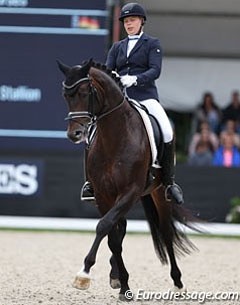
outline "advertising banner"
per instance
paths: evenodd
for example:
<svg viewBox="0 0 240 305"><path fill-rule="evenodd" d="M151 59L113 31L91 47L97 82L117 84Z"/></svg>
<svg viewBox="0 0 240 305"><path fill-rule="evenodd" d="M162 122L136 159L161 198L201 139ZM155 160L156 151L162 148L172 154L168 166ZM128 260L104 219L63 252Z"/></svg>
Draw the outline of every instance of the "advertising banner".
<svg viewBox="0 0 240 305"><path fill-rule="evenodd" d="M66 129L67 123L63 120L68 111L61 93L61 84L63 77L56 64L57 59L69 65L77 65L90 58L100 62L104 62L108 32L106 27L108 14L105 0L86 1L82 0L77 1L71 0L52 1L42 0L0 0L0 64L1 68L0 79L0 131L1 151L18 149L23 151L36 150L47 150L61 151L78 149L66 139Z"/></svg>
<svg viewBox="0 0 240 305"><path fill-rule="evenodd" d="M10 198L8 197L25 196L41 196L43 192L43 183L44 161L37 159L33 159L29 160L10 158L12 159L4 159L0 158L0 197L4 196Z"/></svg>

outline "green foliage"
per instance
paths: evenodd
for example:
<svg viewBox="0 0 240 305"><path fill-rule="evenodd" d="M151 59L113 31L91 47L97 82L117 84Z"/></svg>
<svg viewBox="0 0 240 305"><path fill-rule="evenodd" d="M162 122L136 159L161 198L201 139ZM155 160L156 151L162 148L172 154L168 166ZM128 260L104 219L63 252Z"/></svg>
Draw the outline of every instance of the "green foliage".
<svg viewBox="0 0 240 305"><path fill-rule="evenodd" d="M236 197L238 196L234 197L230 200L230 202L231 208L229 212L226 217L226 221L230 223L240 223L240 197Z"/></svg>
<svg viewBox="0 0 240 305"><path fill-rule="evenodd" d="M177 162L180 163L185 163L187 159L187 154L189 142L189 138L191 133L191 131L192 113L181 113L168 110L167 113L173 126L176 137L176 142Z"/></svg>
<svg viewBox="0 0 240 305"><path fill-rule="evenodd" d="M233 197L230 201L231 207L235 207L240 206L240 197L237 196Z"/></svg>

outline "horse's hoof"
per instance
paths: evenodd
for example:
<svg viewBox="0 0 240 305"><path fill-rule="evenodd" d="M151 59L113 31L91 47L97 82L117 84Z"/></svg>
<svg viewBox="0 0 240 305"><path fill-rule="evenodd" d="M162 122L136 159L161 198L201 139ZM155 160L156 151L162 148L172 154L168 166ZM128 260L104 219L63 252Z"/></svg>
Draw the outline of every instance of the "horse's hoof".
<svg viewBox="0 0 240 305"><path fill-rule="evenodd" d="M187 290L186 286L181 287L183 288L178 288L177 286L173 286L175 287L171 290L174 292L177 292L181 294L182 293L186 293L187 291Z"/></svg>
<svg viewBox="0 0 240 305"><path fill-rule="evenodd" d="M119 280L120 279L116 279L110 278L110 285L112 289L120 289L121 288L121 284Z"/></svg>
<svg viewBox="0 0 240 305"><path fill-rule="evenodd" d="M130 291L132 290L128 290L123 294L124 293L119 293L119 299L120 301L129 302L133 300L134 298L134 296L132 292Z"/></svg>
<svg viewBox="0 0 240 305"><path fill-rule="evenodd" d="M91 279L89 275L87 273L83 272L79 272L76 277L73 283L73 287L77 289L84 290L88 289L90 285L90 281Z"/></svg>
<svg viewBox="0 0 240 305"><path fill-rule="evenodd" d="M119 299L120 301L129 302L133 300L134 299L130 299L125 296L125 294L119 294Z"/></svg>

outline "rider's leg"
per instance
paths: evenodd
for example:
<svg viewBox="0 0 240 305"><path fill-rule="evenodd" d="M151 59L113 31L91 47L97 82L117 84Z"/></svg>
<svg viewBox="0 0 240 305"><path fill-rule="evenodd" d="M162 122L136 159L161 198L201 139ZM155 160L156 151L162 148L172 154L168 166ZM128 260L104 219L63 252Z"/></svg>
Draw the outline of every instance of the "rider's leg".
<svg viewBox="0 0 240 305"><path fill-rule="evenodd" d="M149 113L155 117L159 124L163 133L164 143L168 143L172 141L174 136L173 135L173 130L168 117L165 111L161 105L157 100L151 99L146 99L148 100L141 101L140 104L144 105L147 109Z"/></svg>
<svg viewBox="0 0 240 305"><path fill-rule="evenodd" d="M166 188L165 195L166 200L170 200L172 199L178 204L182 204L184 203L183 194L181 189L180 186L175 183L175 149L174 140L172 140L172 141L168 143L164 143L164 147L163 154L161 161L163 179L162 180Z"/></svg>
<svg viewBox="0 0 240 305"><path fill-rule="evenodd" d="M181 204L184 202L183 195L181 188L175 183L175 157L174 152L175 154L174 137L172 127L166 113L163 108L158 101L151 99L139 102L144 105L148 109L149 113L153 115L158 121L162 131L164 140L164 149L162 158L160 163L162 167L161 171L163 176L162 181L165 187L166 187L166 191L165 196L167 200L173 199L176 203Z"/></svg>
<svg viewBox="0 0 240 305"><path fill-rule="evenodd" d="M84 159L84 165L85 179L86 181L83 186L81 192L81 200L86 201L90 201L95 200L93 187L92 186L90 182L88 181L87 170L87 166L88 152L89 152L88 148L85 148Z"/></svg>

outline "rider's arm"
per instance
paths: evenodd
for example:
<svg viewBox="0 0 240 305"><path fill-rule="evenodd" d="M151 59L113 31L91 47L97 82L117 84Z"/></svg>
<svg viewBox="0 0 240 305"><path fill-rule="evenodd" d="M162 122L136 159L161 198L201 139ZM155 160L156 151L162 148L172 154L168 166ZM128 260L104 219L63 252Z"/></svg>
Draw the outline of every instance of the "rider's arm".
<svg viewBox="0 0 240 305"><path fill-rule="evenodd" d="M116 43L114 43L108 53L106 63L107 68L111 70L115 70L116 68L116 47L117 47Z"/></svg>
<svg viewBox="0 0 240 305"><path fill-rule="evenodd" d="M160 76L162 63L162 50L158 39L153 39L150 46L149 50L148 59L148 63L149 69L146 71L137 75L137 84L140 86L144 86L148 84L149 82L153 82L155 80Z"/></svg>

